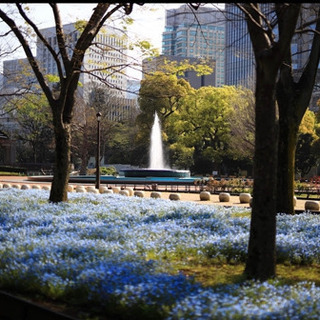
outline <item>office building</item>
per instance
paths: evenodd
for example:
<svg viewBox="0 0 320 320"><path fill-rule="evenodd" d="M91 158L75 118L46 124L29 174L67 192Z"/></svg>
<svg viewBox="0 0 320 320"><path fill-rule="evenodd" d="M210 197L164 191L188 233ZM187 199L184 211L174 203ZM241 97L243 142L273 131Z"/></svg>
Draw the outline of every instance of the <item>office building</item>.
<svg viewBox="0 0 320 320"><path fill-rule="evenodd" d="M212 7L204 7L200 6L197 10L191 8L186 4L178 8L166 10L166 17L165 30L162 35L162 54L165 56L170 56L186 58L208 58L215 61L215 83L217 87L224 85L225 81L224 62L225 56L224 52L225 46L225 18L223 12Z"/></svg>
<svg viewBox="0 0 320 320"><path fill-rule="evenodd" d="M225 63L225 85L241 85L249 88L254 89L255 80L255 59L246 21L242 12L235 4L225 3L225 10L227 22L226 25L226 40ZM298 33L293 38L291 46L292 60L293 74L295 78L298 78L301 73L308 58L311 45L312 35L309 33ZM261 9L266 16L270 18L274 14L274 3L261 3ZM313 19L316 11L306 9L308 4L304 4L304 9L302 12L301 18L305 21ZM313 94L311 106L314 106L315 95ZM277 37L277 28L273 31ZM316 4L309 4L310 8Z"/></svg>
<svg viewBox="0 0 320 320"><path fill-rule="evenodd" d="M120 29L109 27L103 27L93 42L99 44L90 46L84 56L82 72L79 80L82 85L79 89L92 82L101 83L101 80L109 84L105 87L109 88L113 95L125 97L124 91L126 88L126 78L122 71L126 61L125 51L127 46L127 42ZM37 58L40 64L47 74L57 75L57 65L47 47L39 40L37 43ZM68 44L67 51L70 58L75 45L80 35L79 31L76 27L76 23L71 23L63 26ZM44 36L55 51L58 52L58 46L55 27L51 27L39 30Z"/></svg>

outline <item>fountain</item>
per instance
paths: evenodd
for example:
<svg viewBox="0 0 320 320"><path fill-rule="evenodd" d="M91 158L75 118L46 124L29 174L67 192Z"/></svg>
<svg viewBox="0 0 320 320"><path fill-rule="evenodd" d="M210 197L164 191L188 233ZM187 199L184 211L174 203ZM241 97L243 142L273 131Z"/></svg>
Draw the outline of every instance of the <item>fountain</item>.
<svg viewBox="0 0 320 320"><path fill-rule="evenodd" d="M180 178L186 177L190 177L190 170L176 170L168 168L165 164L163 153L163 146L161 134L161 126L159 118L155 111L154 120L151 132L150 139L149 168L123 170L125 177L176 177Z"/></svg>
<svg viewBox="0 0 320 320"><path fill-rule="evenodd" d="M152 183L159 184L192 185L194 184L194 178L190 177L190 170L176 170L168 168L165 164L163 153L163 147L161 135L161 125L157 114L155 113L153 126L151 131L150 144L149 167L147 168L122 170L124 176L119 176L115 177L111 176L100 176L101 183L108 183L123 184L127 183L140 184ZM69 182L83 182L85 183L94 182L96 178L94 175L77 175L69 177ZM52 176L34 176L28 178L28 180L39 181L52 181Z"/></svg>
<svg viewBox="0 0 320 320"><path fill-rule="evenodd" d="M154 123L151 131L150 144L149 165L149 169L165 169L163 153L163 147L161 133L161 125L157 113L155 113L154 119Z"/></svg>

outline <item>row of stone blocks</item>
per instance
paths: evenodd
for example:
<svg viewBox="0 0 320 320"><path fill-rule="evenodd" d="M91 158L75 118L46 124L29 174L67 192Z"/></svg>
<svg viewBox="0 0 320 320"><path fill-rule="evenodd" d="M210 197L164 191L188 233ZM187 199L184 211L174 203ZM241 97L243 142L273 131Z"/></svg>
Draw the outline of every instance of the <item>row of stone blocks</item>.
<svg viewBox="0 0 320 320"><path fill-rule="evenodd" d="M68 185L68 192L91 193L99 193L103 194L106 193L115 194L119 194L127 196L145 197L145 192L137 190L135 192L134 189L130 187L125 188L115 187L109 188L105 186L100 186L99 190L94 187L96 186L76 186ZM41 187L40 185L35 184L29 185L31 184L17 184L3 183L5 184L0 184L0 188L15 188L24 190L31 189L37 189L50 190L50 186L45 185ZM169 194L169 200L180 200L180 194L176 193ZM161 192L151 192L150 197L153 198L161 198Z"/></svg>
<svg viewBox="0 0 320 320"><path fill-rule="evenodd" d="M128 187L123 189L119 187L113 187L110 189L105 186L100 186L99 190L94 187L96 186L76 186L68 185L68 192L78 192L101 193L117 193L123 195L130 196L145 197L145 192L136 190L135 192L133 188ZM44 185L42 187L36 184L28 185L30 184L16 184L4 183L0 184L0 188L5 188L30 189L39 189L50 190L50 186ZM320 202L315 200L305 200L305 211L320 211ZM239 199L240 203L247 203L252 204L252 197L250 193L239 193ZM230 194L226 192L220 192L219 195L219 202L230 202ZM211 197L210 192L206 191L202 191L200 194L200 201L210 201ZM170 200L180 200L181 198L179 193L172 193L168 195ZM161 192L151 192L150 195L151 198L161 198ZM296 204L296 197L294 197L294 207Z"/></svg>
<svg viewBox="0 0 320 320"><path fill-rule="evenodd" d="M239 199L240 203L251 203L252 199L252 197L250 193L240 193L239 195ZM219 192L219 201L222 202L230 202L230 193L225 192L221 192L220 194ZM211 199L211 195L210 192L206 191L202 191L200 194L200 200L204 201L208 201Z"/></svg>
<svg viewBox="0 0 320 320"><path fill-rule="evenodd" d="M42 187L36 184L32 185L26 184L21 184L2 183L4 184L0 184L0 188L13 188L25 190L28 189L39 189L50 190L50 186L42 186Z"/></svg>

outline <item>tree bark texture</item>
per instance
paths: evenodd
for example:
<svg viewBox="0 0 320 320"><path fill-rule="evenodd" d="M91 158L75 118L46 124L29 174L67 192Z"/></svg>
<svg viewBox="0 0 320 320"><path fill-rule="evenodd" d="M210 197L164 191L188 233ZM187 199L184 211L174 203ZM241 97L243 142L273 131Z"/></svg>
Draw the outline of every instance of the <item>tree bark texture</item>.
<svg viewBox="0 0 320 320"><path fill-rule="evenodd" d="M279 125L280 127L278 153L278 171L277 194L277 212L294 213L294 205L293 201L294 193L295 167L295 154L300 124L309 105L318 69L320 52L320 21L317 19L315 30L318 31L313 34L312 44L306 64L299 79L294 81L292 70L291 50L288 50L285 60L280 69L280 75L277 84L276 96L279 108ZM308 10L307 18L313 15L320 16L320 8L319 4L304 4L303 10ZM306 23L306 21L301 22Z"/></svg>
<svg viewBox="0 0 320 320"><path fill-rule="evenodd" d="M53 179L51 187L49 202L59 202L68 200L68 188L70 169L70 160L71 138L71 127L69 123L64 124L62 122L59 126L55 125L55 141L56 145L55 152L55 163Z"/></svg>
<svg viewBox="0 0 320 320"><path fill-rule="evenodd" d="M261 79L257 81L256 92L256 130L254 164L254 182L252 212L248 250L248 257L245 272L248 278L263 280L274 277L276 272L275 238L276 236L276 191L277 153L278 124L277 126L277 110L275 100L269 98L275 95L275 84L272 79L274 75L269 79L264 77L264 75L257 72L257 78Z"/></svg>
<svg viewBox="0 0 320 320"><path fill-rule="evenodd" d="M290 76L283 84L280 80L277 85L277 100L279 108L279 130L278 153L277 191L277 204L276 211L279 213L283 213L294 214L294 182L295 160L295 155L298 132L300 123L302 118L297 115L296 110L296 98L294 90L294 86L292 78Z"/></svg>
<svg viewBox="0 0 320 320"><path fill-rule="evenodd" d="M263 281L276 276L276 196L278 157L278 113L275 94L277 77L281 64L289 50L300 9L299 4L288 4L274 3L275 10L277 14L279 30L279 38L276 42L273 33L272 23L268 24L262 17L265 17L258 3L245 3L240 6L245 14L256 63L256 88L255 92L256 104L256 112L255 121L256 125L255 136L254 171L254 182L252 211L248 249L248 256L245 269L245 275L249 278Z"/></svg>

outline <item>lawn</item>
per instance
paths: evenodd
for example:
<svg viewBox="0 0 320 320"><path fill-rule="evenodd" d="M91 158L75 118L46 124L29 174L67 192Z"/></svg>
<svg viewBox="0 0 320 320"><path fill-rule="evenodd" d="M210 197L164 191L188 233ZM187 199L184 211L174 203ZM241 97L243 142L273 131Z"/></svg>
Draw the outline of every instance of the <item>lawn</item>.
<svg viewBox="0 0 320 320"><path fill-rule="evenodd" d="M49 191L39 190L0 189L0 289L21 294L61 305L67 304L70 309L79 310L78 317L85 319L104 319L101 314L118 319L262 319L318 319L320 315L320 293L319 282L320 248L319 244L320 216L307 213L293 216L277 215L277 238L278 278L262 283L243 280L242 275L247 252L250 218L250 208L226 207L160 199L129 197L113 194L69 193L69 203L48 204Z"/></svg>

